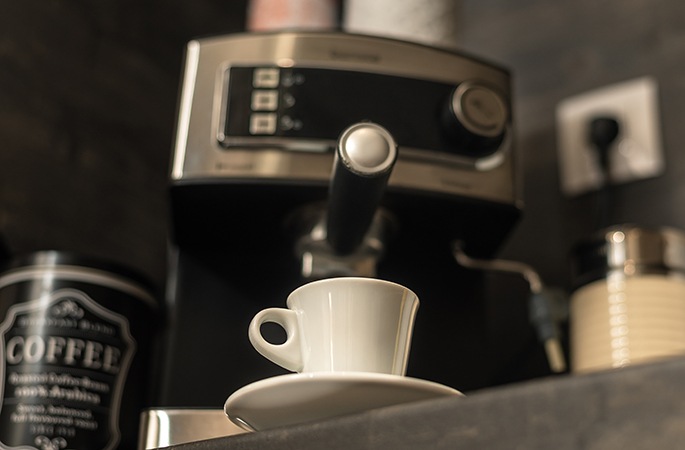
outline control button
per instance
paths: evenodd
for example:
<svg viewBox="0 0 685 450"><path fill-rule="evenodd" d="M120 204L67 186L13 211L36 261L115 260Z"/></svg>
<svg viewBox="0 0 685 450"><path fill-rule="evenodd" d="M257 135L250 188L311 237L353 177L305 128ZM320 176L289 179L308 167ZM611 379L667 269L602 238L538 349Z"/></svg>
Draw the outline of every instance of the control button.
<svg viewBox="0 0 685 450"><path fill-rule="evenodd" d="M278 91L274 90L256 90L252 92L251 106L252 111L275 111L278 106Z"/></svg>
<svg viewBox="0 0 685 450"><path fill-rule="evenodd" d="M493 90L483 86L466 84L460 86L456 91L453 97L453 108L462 125L474 133L482 136L493 137L502 133L506 124L507 116L507 108L501 96Z"/></svg>
<svg viewBox="0 0 685 450"><path fill-rule="evenodd" d="M509 116L509 110L506 101L499 92L487 86L472 82L463 82L453 91L443 109L442 118L442 124L445 135L457 152L473 156L480 157L491 155L499 149L506 135Z"/></svg>
<svg viewBox="0 0 685 450"><path fill-rule="evenodd" d="M278 87L280 73L278 68L255 68L253 76L253 87L258 88L274 88Z"/></svg>
<svg viewBox="0 0 685 450"><path fill-rule="evenodd" d="M397 145L393 137L385 128L370 122L365 122L353 125L344 131L338 140L338 155L349 170L359 175L376 176L392 169L397 157Z"/></svg>
<svg viewBox="0 0 685 450"><path fill-rule="evenodd" d="M260 135L275 134L277 127L277 115L274 113L255 113L250 116L250 121L249 130L250 134L255 135Z"/></svg>

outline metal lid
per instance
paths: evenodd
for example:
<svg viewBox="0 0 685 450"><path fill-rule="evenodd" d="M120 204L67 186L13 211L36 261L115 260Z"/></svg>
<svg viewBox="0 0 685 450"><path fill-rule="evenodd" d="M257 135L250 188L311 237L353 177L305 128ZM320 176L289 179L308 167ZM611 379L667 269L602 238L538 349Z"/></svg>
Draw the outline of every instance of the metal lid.
<svg viewBox="0 0 685 450"><path fill-rule="evenodd" d="M578 287L598 279L603 278L610 273L621 273L626 276L634 276L644 274L666 274L674 272L679 272L685 274L685 232L676 229L667 227L657 228L641 227L633 225L620 225L605 229L588 239L581 242L573 249L574 286Z"/></svg>
<svg viewBox="0 0 685 450"><path fill-rule="evenodd" d="M119 277L129 283L135 285L154 296L157 292L156 286L144 275L135 269L127 267L120 263L101 258L69 251L53 250L42 250L29 253L17 255L6 263L0 265L0 277L4 277L10 273L28 268L34 269L64 267L81 268L105 272Z"/></svg>

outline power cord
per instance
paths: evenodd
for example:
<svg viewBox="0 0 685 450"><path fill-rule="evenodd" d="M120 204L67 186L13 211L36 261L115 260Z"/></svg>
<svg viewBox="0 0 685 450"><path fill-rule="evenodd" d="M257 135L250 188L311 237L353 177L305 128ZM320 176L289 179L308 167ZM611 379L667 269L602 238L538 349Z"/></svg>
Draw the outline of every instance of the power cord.
<svg viewBox="0 0 685 450"><path fill-rule="evenodd" d="M620 133L620 124L616 118L609 116L597 116L590 121L588 125L588 140L592 145L596 153L598 164L602 174L602 184L599 191L598 198L596 221L596 229L600 229L608 225L609 211L611 203L612 165L611 150Z"/></svg>

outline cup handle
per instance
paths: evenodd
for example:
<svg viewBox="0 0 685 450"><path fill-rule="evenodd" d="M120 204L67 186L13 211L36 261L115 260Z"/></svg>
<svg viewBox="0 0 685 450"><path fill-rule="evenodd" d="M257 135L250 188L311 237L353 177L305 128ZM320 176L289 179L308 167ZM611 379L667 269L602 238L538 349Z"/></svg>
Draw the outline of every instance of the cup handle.
<svg viewBox="0 0 685 450"><path fill-rule="evenodd" d="M296 312L285 308L268 308L256 314L250 323L248 331L248 337L253 346L261 355L275 363L289 370L296 372L302 371L304 364L301 352L300 339L300 335ZM267 322L272 322L281 326L286 332L287 337L285 342L281 344L273 344L265 340L260 329L261 325Z"/></svg>

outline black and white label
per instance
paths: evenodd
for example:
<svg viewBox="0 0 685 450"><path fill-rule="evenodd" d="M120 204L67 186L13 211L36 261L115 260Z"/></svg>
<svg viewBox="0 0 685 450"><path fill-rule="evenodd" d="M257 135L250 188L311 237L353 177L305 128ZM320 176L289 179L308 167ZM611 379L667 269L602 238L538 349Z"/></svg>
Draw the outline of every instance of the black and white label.
<svg viewBox="0 0 685 450"><path fill-rule="evenodd" d="M135 342L129 331L129 324L126 318L101 306L81 290L63 289L41 298L11 306L0 328L0 449L49 450L70 449L109 450L115 448L120 438L118 423L121 398L125 380L135 349Z"/></svg>

